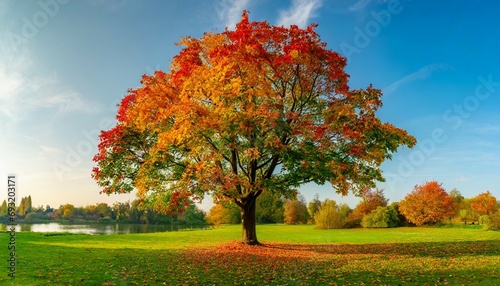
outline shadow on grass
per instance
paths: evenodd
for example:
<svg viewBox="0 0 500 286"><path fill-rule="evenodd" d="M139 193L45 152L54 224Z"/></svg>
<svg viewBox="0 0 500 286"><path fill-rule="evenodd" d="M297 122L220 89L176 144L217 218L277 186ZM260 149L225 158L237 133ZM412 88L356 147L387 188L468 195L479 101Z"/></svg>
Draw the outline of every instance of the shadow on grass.
<svg viewBox="0 0 500 286"><path fill-rule="evenodd" d="M277 251L284 251L315 252L321 254L372 254L395 255L427 256L440 257L464 255L500 255L500 240L486 240L484 241L443 242L402 243L357 244L306 244L272 243L264 243L259 247L274 249Z"/></svg>

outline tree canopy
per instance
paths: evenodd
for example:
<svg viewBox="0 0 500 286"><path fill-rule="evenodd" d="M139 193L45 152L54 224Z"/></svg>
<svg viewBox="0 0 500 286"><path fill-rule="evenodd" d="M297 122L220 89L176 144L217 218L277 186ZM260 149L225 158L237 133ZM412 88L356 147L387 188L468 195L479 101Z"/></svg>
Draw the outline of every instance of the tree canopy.
<svg viewBox="0 0 500 286"><path fill-rule="evenodd" d="M419 226L426 224L439 222L445 218L452 218L455 212L453 202L448 194L437 181L431 181L421 184L423 185L416 185L412 192L405 197L399 204L399 209L403 215L407 218L407 220Z"/></svg>
<svg viewBox="0 0 500 286"><path fill-rule="evenodd" d="M366 186L374 186L374 182L383 180L379 165L402 145L413 147L417 140L405 131L377 118L376 112L382 105L382 92L370 85L365 89L350 89L345 71L346 59L339 54L328 49L315 30L316 24L300 30L297 26L283 27L273 26L266 22L250 22L245 11L234 31L228 29L220 33L207 32L200 38L185 37L179 44L185 47L173 58L169 72L157 71L151 76L143 76L140 87L130 90L119 105L116 127L101 133L93 176L105 193L126 193L135 189L142 202L165 212L179 212L189 204L189 199L201 199L207 192L217 201L230 200L242 209L243 241L250 244L258 244L255 229L255 200L264 190L292 198L300 185L311 182L322 184L329 182L338 193L359 192Z"/></svg>

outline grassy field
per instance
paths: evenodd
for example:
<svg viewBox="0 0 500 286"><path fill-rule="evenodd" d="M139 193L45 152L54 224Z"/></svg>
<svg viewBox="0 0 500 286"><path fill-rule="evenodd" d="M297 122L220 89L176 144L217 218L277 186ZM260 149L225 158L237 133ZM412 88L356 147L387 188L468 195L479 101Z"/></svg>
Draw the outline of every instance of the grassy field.
<svg viewBox="0 0 500 286"><path fill-rule="evenodd" d="M236 242L240 236L240 226L227 226L219 229L160 233L98 236L80 235L47 235L32 233L16 233L16 279L8 278L8 233L0 233L0 241L4 246L3 273L0 277L0 285L364 285L368 284L383 285L498 285L500 278L500 232L460 228L407 228L387 229L317 230L312 226L259 225L257 231L263 246L244 246Z"/></svg>

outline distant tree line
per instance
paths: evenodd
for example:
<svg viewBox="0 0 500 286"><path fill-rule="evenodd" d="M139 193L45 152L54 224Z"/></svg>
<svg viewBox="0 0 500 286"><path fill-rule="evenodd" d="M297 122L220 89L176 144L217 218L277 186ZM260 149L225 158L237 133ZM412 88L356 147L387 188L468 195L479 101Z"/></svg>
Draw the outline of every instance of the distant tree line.
<svg viewBox="0 0 500 286"><path fill-rule="evenodd" d="M388 204L388 200L384 195L383 190L366 188L362 191L359 203L352 209L346 204L327 199L321 202L317 194L308 204L300 193L293 199L287 199L268 193L263 193L257 201L256 223L315 224L318 229L330 229L362 227L367 228L386 228L404 226L417 226L443 224L453 225L464 224L481 224L484 228L496 230L500 229L500 202L488 191L471 198L464 198L458 190L454 189L447 193L436 180L415 186L414 190L401 201ZM207 216L207 223L214 225L240 223L241 219L238 208L229 202L223 201L212 207Z"/></svg>
<svg viewBox="0 0 500 286"><path fill-rule="evenodd" d="M403 200L389 204L382 190L366 188L361 193L359 203L352 210L347 204L328 199L320 201L317 194L308 204L302 195L298 194L292 200L270 192L264 192L258 199L256 205L256 223L315 224L318 229L330 229L364 227L369 228L384 228L404 226L417 226L443 224L453 225L464 224L479 224L488 229L500 229L500 202L488 191L471 198L464 198L456 188L447 193L437 181L430 181L416 186ZM151 208L141 210L139 200L121 203L117 202L110 206L105 203L76 207L71 204L64 204L55 209L48 206L33 207L31 196L22 198L16 212L17 218L27 222L54 221L69 221L74 222L87 221L163 224L208 225L218 226L222 224L241 224L241 210L229 201L216 202L207 215L193 203L188 205L183 213L173 215L160 213ZM8 222L7 205L5 199L0 207L0 220Z"/></svg>
<svg viewBox="0 0 500 286"><path fill-rule="evenodd" d="M205 225L205 213L201 210L193 203L186 207L183 213L174 215L158 213L151 208L142 210L138 208L139 200L135 200L131 202L117 202L110 206L105 203L101 203L79 207L69 204L62 205L57 208L53 208L48 205L46 206L32 207L31 195L27 197L23 197L16 211L16 218L21 221L30 222L59 221L81 222L88 221L113 222L134 223L167 224L200 225ZM8 218L6 201L4 200L0 208L0 217L3 222L7 222Z"/></svg>

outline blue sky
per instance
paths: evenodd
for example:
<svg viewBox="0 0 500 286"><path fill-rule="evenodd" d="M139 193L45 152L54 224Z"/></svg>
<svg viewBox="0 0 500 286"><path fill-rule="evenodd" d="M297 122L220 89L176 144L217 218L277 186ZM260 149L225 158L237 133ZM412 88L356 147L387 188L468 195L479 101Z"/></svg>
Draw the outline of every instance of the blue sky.
<svg viewBox="0 0 500 286"><path fill-rule="evenodd" d="M138 87L142 74L150 74L156 69L168 70L170 60L180 49L173 44L184 36L200 37L205 31L223 31L226 26L231 28L239 20L243 9L249 9L251 20L265 20L276 25L296 24L303 27L311 23L319 24L317 31L330 48L347 57L351 88L364 88L370 83L384 91L384 106L378 113L380 118L406 130L420 141L413 150L402 149L381 166L388 181L379 185L391 201L399 201L417 185L430 180L438 180L448 192L455 187L467 198L488 190L500 199L500 29L497 22L500 1L486 1L334 0L274 1L270 0L216 1L49 0L31 1L0 0L0 178L14 172L18 177L19 197L31 195L35 205L49 205L56 207L64 203L71 203L78 206L103 202L110 203L135 199L133 195L99 195L99 189L90 176L99 130L113 127L117 103L126 93L127 89ZM341 198L328 186L305 185L300 190L309 201L316 192L323 199L328 197L355 205L358 199L352 196Z"/></svg>

